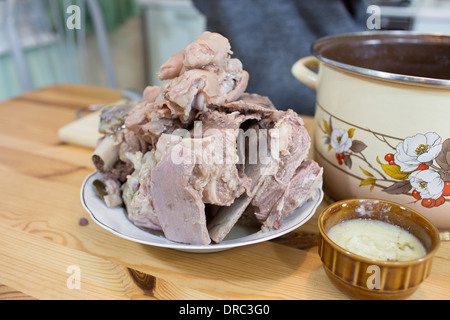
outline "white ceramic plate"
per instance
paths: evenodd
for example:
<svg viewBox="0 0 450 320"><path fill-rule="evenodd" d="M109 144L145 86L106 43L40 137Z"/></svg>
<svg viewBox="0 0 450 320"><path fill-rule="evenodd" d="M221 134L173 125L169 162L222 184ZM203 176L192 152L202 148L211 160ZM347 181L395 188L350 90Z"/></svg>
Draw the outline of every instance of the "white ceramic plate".
<svg viewBox="0 0 450 320"><path fill-rule="evenodd" d="M254 228L244 227L236 224L222 242L218 244L213 243L208 245L193 245L174 242L166 239L161 232L155 232L142 229L136 226L127 218L127 214L125 209L121 207L115 208L109 208L105 205L104 201L97 196L93 182L99 178L99 173L95 172L87 177L83 183L81 190L81 201L84 207L96 223L107 230L123 238L140 243L160 247L164 247L189 252L203 253L220 251L236 247L253 244L269 240L285 234L299 227L312 217L323 198L323 192L321 187L317 192L312 199L296 210L282 221L282 227L277 230L263 232L258 228Z"/></svg>

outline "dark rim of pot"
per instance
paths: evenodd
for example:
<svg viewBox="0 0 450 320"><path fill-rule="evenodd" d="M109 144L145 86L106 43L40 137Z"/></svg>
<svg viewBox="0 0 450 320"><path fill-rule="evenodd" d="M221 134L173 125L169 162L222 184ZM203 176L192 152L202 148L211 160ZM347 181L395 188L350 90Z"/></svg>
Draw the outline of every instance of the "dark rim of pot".
<svg viewBox="0 0 450 320"><path fill-rule="evenodd" d="M345 38L356 37L368 38L376 36L405 37L426 37L450 39L450 35L439 33L426 33L411 31L365 31L361 32L348 33L328 36L326 36L321 38L313 42L311 49L312 54L321 61L325 63L336 67L342 69L368 76L378 78L396 81L429 85L450 87L450 80L416 76L399 74L371 69L348 64L331 59L324 56L316 50L317 46L327 41L328 42Z"/></svg>

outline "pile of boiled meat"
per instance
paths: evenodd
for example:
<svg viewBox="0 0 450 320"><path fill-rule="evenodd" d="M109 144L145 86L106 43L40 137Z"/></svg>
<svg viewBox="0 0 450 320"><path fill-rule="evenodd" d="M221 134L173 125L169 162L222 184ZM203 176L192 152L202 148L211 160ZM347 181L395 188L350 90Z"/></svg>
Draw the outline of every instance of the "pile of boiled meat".
<svg viewBox="0 0 450 320"><path fill-rule="evenodd" d="M267 97L245 92L249 78L240 61L231 57L232 52L228 39L217 33L205 32L183 50L177 53L161 66L158 75L164 81L162 86L148 86L143 93L143 101L118 104L102 109L99 130L103 135L91 159L102 176L96 181L107 207L124 206L130 221L139 227L162 232L167 239L177 242L200 245L221 242L236 223L257 224L263 231L282 228L283 219L314 196L322 184L322 170L317 163L307 158L310 145L310 138L300 117L293 110L279 111Z"/></svg>

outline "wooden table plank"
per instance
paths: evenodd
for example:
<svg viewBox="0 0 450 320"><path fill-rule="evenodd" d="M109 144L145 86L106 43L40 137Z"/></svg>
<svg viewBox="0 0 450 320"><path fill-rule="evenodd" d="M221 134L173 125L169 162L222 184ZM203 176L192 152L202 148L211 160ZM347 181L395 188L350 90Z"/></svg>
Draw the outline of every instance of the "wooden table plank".
<svg viewBox="0 0 450 320"><path fill-rule="evenodd" d="M347 299L327 280L317 253L317 216L331 199L326 199L311 220L293 232L272 241L210 254L197 254L147 246L120 238L103 229L91 221L80 203L79 194L83 179L95 169L90 161L91 149L58 142L57 133L59 128L74 120L75 110L92 103L111 103L121 99L118 91L81 86L57 86L42 89L0 104L0 299L249 299ZM431 275L410 299L448 299L450 295L450 242L443 242L437 254ZM71 289L67 287L67 267L80 266L81 289ZM311 133L313 118L304 117L306 126ZM88 226L79 226L79 218L88 218Z"/></svg>
<svg viewBox="0 0 450 320"><path fill-rule="evenodd" d="M29 295L24 294L24 293L12 288L2 284L0 284L0 300L37 300L37 299Z"/></svg>

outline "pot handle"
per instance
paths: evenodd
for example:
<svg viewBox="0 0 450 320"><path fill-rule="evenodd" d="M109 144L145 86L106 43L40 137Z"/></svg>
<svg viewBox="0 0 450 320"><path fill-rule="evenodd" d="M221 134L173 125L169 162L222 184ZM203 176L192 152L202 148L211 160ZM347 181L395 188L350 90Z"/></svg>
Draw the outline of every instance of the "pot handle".
<svg viewBox="0 0 450 320"><path fill-rule="evenodd" d="M318 74L309 69L312 68L317 70L319 66L319 61L316 57L312 56L307 56L295 62L291 69L292 74L301 82L306 85L312 89L317 90L318 78Z"/></svg>

